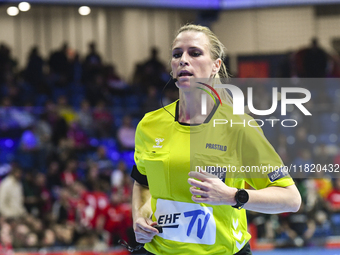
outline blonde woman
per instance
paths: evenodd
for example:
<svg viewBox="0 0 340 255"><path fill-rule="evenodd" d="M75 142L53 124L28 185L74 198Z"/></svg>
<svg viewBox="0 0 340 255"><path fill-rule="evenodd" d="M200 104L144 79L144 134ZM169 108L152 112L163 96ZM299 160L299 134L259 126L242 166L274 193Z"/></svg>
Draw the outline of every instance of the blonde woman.
<svg viewBox="0 0 340 255"><path fill-rule="evenodd" d="M300 208L301 197L292 179L282 171L282 161L264 136L260 128L222 125L214 126L213 119L234 119L240 122L250 116L233 116L232 101L225 90L216 90L220 100L207 97L206 114L202 114L201 99L202 91L206 91L213 95L214 86L220 79L228 76L223 61L225 54L224 46L208 28L196 25L186 25L180 28L173 42L171 65L173 77L179 90L179 100L163 108L146 114L139 124L136 133L135 158L136 165L131 175L135 180L133 191L133 222L137 242L144 243L148 254L251 254L249 243L250 235L247 231L247 226L245 209L265 213L295 212ZM209 166L218 164L238 168L246 166L277 166L277 174L271 173L261 175L260 178L254 178L236 173L225 168L208 172ZM246 182L255 189L244 190ZM203 84L205 88L197 89L196 84Z"/></svg>

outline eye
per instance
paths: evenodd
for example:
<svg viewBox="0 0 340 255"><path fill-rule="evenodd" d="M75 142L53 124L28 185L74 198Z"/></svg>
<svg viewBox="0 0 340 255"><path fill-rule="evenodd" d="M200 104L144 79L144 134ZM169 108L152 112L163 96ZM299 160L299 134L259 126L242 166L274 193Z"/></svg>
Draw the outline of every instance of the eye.
<svg viewBox="0 0 340 255"><path fill-rule="evenodd" d="M202 52L196 51L195 51L190 54L194 57L197 57L203 54L200 53Z"/></svg>
<svg viewBox="0 0 340 255"><path fill-rule="evenodd" d="M173 53L173 58L178 58L182 56L182 53Z"/></svg>

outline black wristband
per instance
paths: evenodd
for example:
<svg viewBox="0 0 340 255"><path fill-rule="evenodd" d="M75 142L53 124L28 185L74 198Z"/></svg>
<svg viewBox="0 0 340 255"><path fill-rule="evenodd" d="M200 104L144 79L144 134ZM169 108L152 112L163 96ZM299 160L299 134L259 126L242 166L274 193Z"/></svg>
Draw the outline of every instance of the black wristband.
<svg viewBox="0 0 340 255"><path fill-rule="evenodd" d="M243 189L238 189L238 190L235 195L236 204L237 205L231 206L240 210L242 207L243 209L244 204L248 202L249 198L249 195L247 191Z"/></svg>

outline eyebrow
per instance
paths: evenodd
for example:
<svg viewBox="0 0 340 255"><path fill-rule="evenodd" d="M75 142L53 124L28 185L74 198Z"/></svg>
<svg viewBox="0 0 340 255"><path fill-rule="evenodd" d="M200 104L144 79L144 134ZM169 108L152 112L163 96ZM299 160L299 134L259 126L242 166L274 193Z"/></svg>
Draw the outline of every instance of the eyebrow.
<svg viewBox="0 0 340 255"><path fill-rule="evenodd" d="M196 49L203 50L199 47L194 47L196 46L192 47L189 47L190 51L192 49ZM178 47L176 49L175 47L172 51L176 50L180 50L183 48Z"/></svg>

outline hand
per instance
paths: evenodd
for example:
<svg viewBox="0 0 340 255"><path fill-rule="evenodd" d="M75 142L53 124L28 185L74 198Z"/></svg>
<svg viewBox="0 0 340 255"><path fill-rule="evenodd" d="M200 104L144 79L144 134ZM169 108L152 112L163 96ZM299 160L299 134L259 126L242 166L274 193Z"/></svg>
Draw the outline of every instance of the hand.
<svg viewBox="0 0 340 255"><path fill-rule="evenodd" d="M235 196L237 189L235 188L229 187L218 178L216 176L201 170L200 172L192 171L188 174L191 178L188 179L188 183L193 186L190 188L190 192L193 194L192 199L194 202L201 203L205 203L213 205L236 205ZM199 180L192 179L194 178Z"/></svg>
<svg viewBox="0 0 340 255"><path fill-rule="evenodd" d="M157 222L153 222L151 219L147 218L142 218L142 217L137 219L134 225L134 230L136 238L136 241L140 243L147 243L152 241L153 237L159 233L157 229L152 227L152 226L157 225Z"/></svg>

